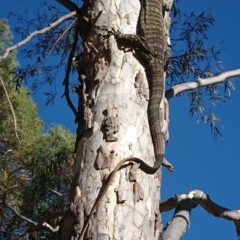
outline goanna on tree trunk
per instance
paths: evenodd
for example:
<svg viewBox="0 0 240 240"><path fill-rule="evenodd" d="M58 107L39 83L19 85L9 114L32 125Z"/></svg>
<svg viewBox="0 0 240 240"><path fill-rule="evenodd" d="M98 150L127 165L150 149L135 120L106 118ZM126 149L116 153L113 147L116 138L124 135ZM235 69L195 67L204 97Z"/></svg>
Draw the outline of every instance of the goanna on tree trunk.
<svg viewBox="0 0 240 240"><path fill-rule="evenodd" d="M118 40L119 33L129 36L144 35L144 31L138 32L140 21L152 21L149 15L138 0L124 1L117 1L113 0L108 1L93 1L86 12L86 19L92 24L84 40L84 52L81 56L79 66L80 83L78 91L80 99L79 104L79 126L76 150L77 155L75 164L70 207L63 220L60 233L62 239L159 239L161 232L159 210L161 175L161 169L152 174L148 174L141 169L141 160L152 167L155 162L155 155L164 153L163 136L154 136L153 130L149 126L149 103L154 94L160 94L159 102L151 104L158 104L162 102L164 89L164 68L165 62L163 56L165 50L164 46L167 36L163 27L155 31L157 46L146 37L150 32L145 31L145 40L140 44L135 40L129 40L131 45ZM161 5L162 1L151 0L152 3L160 13L155 12L160 18L155 27L163 26L163 19ZM134 161L127 161L118 172L116 168L120 161L127 158L138 159ZM157 119L163 121L164 113L156 111L157 116L153 117L152 126ZM155 78L160 77L161 83L155 92L153 84L158 84L149 78ZM160 138L161 143L154 143L153 137ZM140 18L145 10L146 20ZM158 59L150 64L150 59ZM154 70L158 64L156 77ZM155 151L160 146L160 152Z"/></svg>

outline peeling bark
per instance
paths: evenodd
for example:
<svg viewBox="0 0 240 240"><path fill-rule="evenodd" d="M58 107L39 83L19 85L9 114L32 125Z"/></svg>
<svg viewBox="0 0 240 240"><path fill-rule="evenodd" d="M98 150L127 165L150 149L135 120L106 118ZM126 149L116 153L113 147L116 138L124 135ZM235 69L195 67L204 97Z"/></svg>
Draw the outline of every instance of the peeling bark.
<svg viewBox="0 0 240 240"><path fill-rule="evenodd" d="M142 158L152 167L154 160L154 153L148 124L147 109L149 97L148 83L144 68L135 57L133 52L120 49L114 36L108 34L107 30L114 30L129 34L136 34L137 24L140 7L140 0L123 1L95 1L90 7L91 16L99 16L93 21L90 16L88 21L94 23L86 35L85 42L84 64L80 75L81 81L84 85L79 92L83 100L81 109L84 116L78 115L80 125L76 148L77 156L75 166L74 180L72 186L71 208L66 215L60 232L70 231L69 235L60 239L87 239L157 239L160 232L156 226L156 212L158 208L160 185L160 172L153 175L149 175L140 170L136 170L133 178L129 181L130 166L123 166L112 182L104 196L97 202L96 209L91 210L108 180L109 175L120 160L132 156ZM65 222L71 222L72 228ZM80 190L81 195L75 199ZM92 212L91 218L88 216Z"/></svg>
<svg viewBox="0 0 240 240"><path fill-rule="evenodd" d="M212 201L208 195L199 190L194 190L186 194L177 195L159 204L159 192L161 184L161 171L151 176L139 170L137 165L127 164L121 168L103 197L99 198L117 164L123 159L130 156L138 157L153 166L154 155L147 117L147 109L149 97L149 89L144 66L136 57L136 49L148 48L145 42L137 48L132 47L126 48L120 48L114 36L108 33L112 31L135 36L140 8L140 0L129 0L125 1L109 0L84 1L85 5L81 9L74 3L68 0L55 0L72 12L52 23L47 27L32 33L22 41L6 49L4 55L0 57L0 61L6 58L10 52L25 44L35 36L44 33L69 18L77 15L77 23L80 28L84 46L83 60L78 67L79 75L79 85L73 89L78 93L80 99L77 119L79 126L76 147L77 156L74 169L74 177L71 192L70 205L60 225L60 239L160 239L162 233L161 220L158 214L175 208L173 219L169 222L162 239L180 239L190 223L190 213L193 208L199 205L210 214L233 221L236 227L237 235L240 236L240 210L231 210L221 206ZM213 77L177 85L166 91L163 109L163 122L162 131L165 135L165 140L168 141L169 108L167 100L181 92L193 90L205 86L215 84L240 75L240 68L222 73ZM169 14L174 0L163 0L164 8L164 28L167 46L171 46L169 31L171 21ZM54 232L58 231L59 227L53 227L43 220L38 223L22 215L10 206L6 205L14 214L37 228L43 228ZM73 48L69 58L68 73L70 72L74 50ZM165 158L163 163L171 172L174 168ZM165 76L167 71L168 61L165 61ZM170 56L170 47L165 54ZM17 125L15 128L17 138ZM77 24L75 19L72 24ZM68 90L68 80L66 86Z"/></svg>

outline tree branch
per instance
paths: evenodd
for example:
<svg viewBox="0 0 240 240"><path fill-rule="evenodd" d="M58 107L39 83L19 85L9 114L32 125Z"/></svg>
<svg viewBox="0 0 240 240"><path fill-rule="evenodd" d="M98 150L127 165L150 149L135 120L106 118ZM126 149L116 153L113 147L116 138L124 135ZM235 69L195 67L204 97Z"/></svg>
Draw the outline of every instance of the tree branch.
<svg viewBox="0 0 240 240"><path fill-rule="evenodd" d="M79 10L78 6L73 2L68 0L54 0L63 6L67 9L72 12L74 11L78 12Z"/></svg>
<svg viewBox="0 0 240 240"><path fill-rule="evenodd" d="M0 80L4 90L4 92L6 96L8 102L10 106L11 111L13 116L14 126L15 135L19 143L20 141L18 134L17 121L14 109L9 96L7 90L5 86L2 78L0 76Z"/></svg>
<svg viewBox="0 0 240 240"><path fill-rule="evenodd" d="M70 107L74 114L76 118L78 113L76 109L71 100L69 92L69 79L70 73L72 66L72 59L73 59L77 44L78 40L78 27L76 26L75 25L74 40L68 59L67 66L65 77L63 83L65 89L64 92L63 96L65 96L68 106Z"/></svg>
<svg viewBox="0 0 240 240"><path fill-rule="evenodd" d="M190 224L190 213L191 211L196 205L193 199L190 199L186 198L188 199L183 199L180 201L179 202L175 210L175 212L172 220L168 222L168 224L164 232L163 236L163 240L177 240L181 238L184 234L186 230L186 229Z"/></svg>
<svg viewBox="0 0 240 240"><path fill-rule="evenodd" d="M54 22L49 24L49 26L39 30L32 32L30 35L20 42L6 49L4 54L1 56L0 57L0 61L3 61L1 60L6 59L10 52L20 47L30 41L33 37L44 33L63 22L63 21L76 15L76 11L74 11L70 13L65 15Z"/></svg>
<svg viewBox="0 0 240 240"><path fill-rule="evenodd" d="M188 203L188 210L190 213L190 210L198 204L205 210L209 213L217 217L220 217L229 220L233 221L236 227L237 236L239 237L240 235L240 210L231 210L222 206L219 205L212 201L209 196L202 191L198 190L193 190L186 194L183 194L177 195L165 201L161 202L159 206L160 208L160 212L163 212L168 211L174 208L183 210L183 207L181 206L182 202L186 200L190 200ZM167 227L171 226L172 222L171 221ZM185 211L186 209L186 205L184 209ZM175 221L176 225L176 221L174 219L173 223ZM169 238L169 240L172 239L173 238ZM174 218L175 219L176 216L174 216ZM175 214L177 211L176 209Z"/></svg>
<svg viewBox="0 0 240 240"><path fill-rule="evenodd" d="M59 226L57 226L54 228L49 224L45 222L41 225L44 225L42 226L48 229L52 232L58 232L59 230Z"/></svg>
<svg viewBox="0 0 240 240"><path fill-rule="evenodd" d="M193 82L188 82L176 85L169 89L165 92L166 98L169 99L182 92L187 91L194 90L204 86L210 85L218 83L223 82L228 78L230 78L240 76L240 69L236 69L236 70L227 71L220 74L216 76L204 79L200 78L197 81Z"/></svg>
<svg viewBox="0 0 240 240"><path fill-rule="evenodd" d="M76 18L61 34L53 44L51 48L45 57L42 61L38 63L39 65L46 61L46 60L50 55L53 50L57 44L63 37L72 27L73 25L76 21ZM35 68L37 67L36 65Z"/></svg>
<svg viewBox="0 0 240 240"><path fill-rule="evenodd" d="M58 232L59 228L58 224L55 228L53 227L43 219L48 219L53 218L62 217L64 213L62 212L49 213L48 215L49 216L44 218L38 223L22 215L15 209L6 203L4 199L4 205L13 212L16 216L25 221L33 225L33 229L37 229L44 228L52 232Z"/></svg>
<svg viewBox="0 0 240 240"><path fill-rule="evenodd" d="M37 223L26 217L20 214L18 211L7 204L5 202L6 207L10 209L16 216L29 223L35 226L37 226Z"/></svg>

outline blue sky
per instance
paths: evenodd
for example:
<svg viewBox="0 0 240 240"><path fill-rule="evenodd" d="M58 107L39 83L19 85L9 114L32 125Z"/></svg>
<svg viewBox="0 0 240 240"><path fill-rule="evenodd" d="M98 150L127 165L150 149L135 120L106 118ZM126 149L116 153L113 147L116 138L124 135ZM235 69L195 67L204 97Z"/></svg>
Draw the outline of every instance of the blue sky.
<svg viewBox="0 0 240 240"><path fill-rule="evenodd" d="M222 130L224 137L223 143L219 140L215 141L207 124L197 123L196 119L190 117L189 112L189 105L186 97L172 99L170 102L170 140L167 148L166 157L174 164L175 170L172 174L163 169L162 199L165 199L179 193L185 193L194 189L200 189L209 194L211 198L219 204L231 209L240 209L240 191L238 187L240 184L239 164L240 158L240 143L239 139L240 131L240 84L236 84L236 90L232 91L231 98L228 102L216 108L216 112L224 120L224 129ZM196 1L181 0L181 5L183 10L189 12L194 11L198 13L205 12L210 12L215 17L216 21L215 27L212 28L209 35L209 46L214 45L218 46L221 41L223 41L224 50L221 56L224 67L228 70L236 68L240 68L240 20L239 18L240 0L232 0L230 5L225 1L210 1L206 0ZM216 239L221 240L232 239L236 239L235 229L232 222L214 217L198 207L192 211L190 227L183 239L188 240ZM65 101L59 99L63 91L59 91L58 98L54 106L45 106L43 97L40 90L39 94L35 94L34 97L39 106L40 116L45 120L47 124L54 123L59 123L68 127L71 131L75 132L75 127L73 119L73 115L66 105ZM0 18L6 18L9 11L18 11L24 13L25 8L30 10L36 1L30 0L20 1L14 0L2 1L0 3ZM163 220L166 222L173 212L163 215ZM13 31L14 21L10 21Z"/></svg>

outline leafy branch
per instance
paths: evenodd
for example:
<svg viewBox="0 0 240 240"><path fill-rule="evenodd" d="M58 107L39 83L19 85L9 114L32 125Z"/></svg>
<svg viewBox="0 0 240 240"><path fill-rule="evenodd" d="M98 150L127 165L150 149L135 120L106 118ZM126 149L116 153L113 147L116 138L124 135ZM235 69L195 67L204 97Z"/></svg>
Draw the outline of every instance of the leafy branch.
<svg viewBox="0 0 240 240"><path fill-rule="evenodd" d="M223 127L222 119L217 116L213 111L212 106L215 106L215 103L219 103L225 101L225 99L229 98L231 89L235 89L230 79L235 77L240 76L240 69L236 69L234 70L226 71L214 76L212 76L205 78L199 78L195 81L186 82L177 84L166 90L165 95L168 100L179 94L184 92L188 92L189 97L191 100L190 110L189 111L191 116L198 116L198 120L202 121L204 123L209 122L211 130L215 138L218 137L222 140L223 136L220 129ZM218 87L219 83L224 83L224 93L219 93ZM206 97L207 95L204 95L205 91L208 95L208 100L206 102L202 96ZM227 95L223 94L227 92Z"/></svg>
<svg viewBox="0 0 240 240"><path fill-rule="evenodd" d="M67 19L72 17L76 15L76 11L74 11L70 13L65 15L52 23L49 24L49 26L39 30L33 32L23 40L20 42L6 49L4 54L1 56L0 57L0 61L3 61L1 60L6 59L10 52L24 45L28 42L34 37L38 35L42 34L48 31L61 23Z"/></svg>

